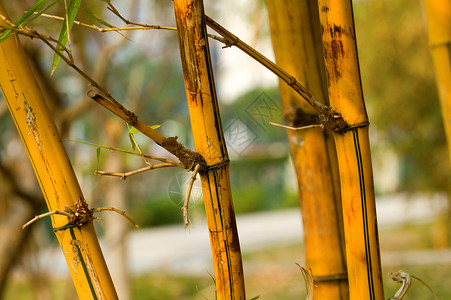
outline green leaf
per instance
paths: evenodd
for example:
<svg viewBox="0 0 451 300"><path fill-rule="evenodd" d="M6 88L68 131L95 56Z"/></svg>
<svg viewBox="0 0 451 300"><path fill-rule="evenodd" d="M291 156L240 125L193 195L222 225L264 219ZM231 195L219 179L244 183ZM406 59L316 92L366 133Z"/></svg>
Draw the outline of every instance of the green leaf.
<svg viewBox="0 0 451 300"><path fill-rule="evenodd" d="M70 33L80 6L82 0L70 0L67 10L66 15L64 19L62 28L58 39L58 43L56 46L57 51L63 54L64 48L68 42ZM51 76L59 63L61 58L57 53L55 53L53 59Z"/></svg>
<svg viewBox="0 0 451 300"><path fill-rule="evenodd" d="M88 14L99 23L109 28L112 28L116 26L110 24L94 14L88 10L83 9L83 11L87 13Z"/></svg>
<svg viewBox="0 0 451 300"><path fill-rule="evenodd" d="M29 24L44 13L54 5L61 0L55 0L41 10L34 13L33 14L33 15L21 25L26 26ZM45 0L47 1L49 0Z"/></svg>
<svg viewBox="0 0 451 300"><path fill-rule="evenodd" d="M130 133L128 134L131 144L132 144L132 148L134 152L136 149L136 144L132 136L134 134Z"/></svg>
<svg viewBox="0 0 451 300"><path fill-rule="evenodd" d="M96 150L97 162L96 170L99 170L100 158L101 148L98 147Z"/></svg>
<svg viewBox="0 0 451 300"><path fill-rule="evenodd" d="M37 2L27 11L18 19L13 23L16 27L20 26L24 22L31 16L36 12L45 4L50 0L40 0ZM1 42L9 38L12 34L11 30L7 30L1 34L0 37L0 42Z"/></svg>
<svg viewBox="0 0 451 300"><path fill-rule="evenodd" d="M129 133L133 134L136 133L140 133L140 131L134 127L132 126L130 126L129 129ZM150 128L155 130L156 129L160 128L162 126L160 125L148 125Z"/></svg>

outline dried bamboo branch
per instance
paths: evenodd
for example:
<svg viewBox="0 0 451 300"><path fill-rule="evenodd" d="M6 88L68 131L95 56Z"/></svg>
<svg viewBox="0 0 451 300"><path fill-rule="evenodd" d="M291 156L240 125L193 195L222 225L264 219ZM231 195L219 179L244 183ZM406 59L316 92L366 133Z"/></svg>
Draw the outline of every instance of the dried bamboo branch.
<svg viewBox="0 0 451 300"><path fill-rule="evenodd" d="M185 195L185 198L183 207L181 209L183 213L184 223L185 227L188 227L190 222L189 219L188 213L188 209L189 201L193 185L197 175L200 169L200 165L196 165L196 166L193 171L190 179L188 185L187 191Z"/></svg>
<svg viewBox="0 0 451 300"><path fill-rule="evenodd" d="M239 39L238 37L233 34L209 17L205 16L207 25L217 32L221 35L225 44L225 47L235 46L257 61L280 78L296 91L300 95L320 114L329 114L331 113L337 117L342 115L318 101L310 92L291 75L253 48Z"/></svg>
<svg viewBox="0 0 451 300"><path fill-rule="evenodd" d="M52 211L36 216L21 227L24 229L30 225L38 220L55 214L62 215L67 217L71 226L75 226L79 227L93 219L102 219L92 216L96 213L102 211L113 211L123 216L133 224L136 228L140 227L124 212L112 207L103 207L99 208L87 209L87 205L85 202L83 206L79 206L77 201L77 204L73 207L66 207L64 211L56 210ZM60 228L55 228L56 232ZM64 228L67 226L63 226Z"/></svg>
<svg viewBox="0 0 451 300"><path fill-rule="evenodd" d="M36 221L40 219L44 218L48 216L54 215L56 214L63 215L69 218L73 217L73 214L70 213L66 211L61 211L55 210L39 215L37 215L32 219L22 226L22 229L24 229Z"/></svg>
<svg viewBox="0 0 451 300"><path fill-rule="evenodd" d="M192 170L196 164L200 164L202 166L201 170L204 170L206 165L204 159L200 154L189 149L177 141L177 137L171 137L167 138L158 132L154 130L139 120L134 113L128 110L117 101L110 93L87 74L78 67L75 64L69 50L65 49L68 54L68 58L56 48L52 43L57 43L57 41L49 36L41 34L38 31L27 28L23 28L6 26L0 26L0 28L9 29L13 30L17 33L32 38L37 38L41 40L63 59L67 65L74 69L79 74L89 82L93 86L101 92L104 96L101 95L92 90L88 91L88 96L124 120L130 125L134 127L142 133L164 148L169 152L178 158L186 169Z"/></svg>
<svg viewBox="0 0 451 300"><path fill-rule="evenodd" d="M134 222L125 212L112 207L102 207L100 208L95 208L91 210L91 213L94 213L102 211L113 211L121 215L131 222L136 228L139 228L139 225Z"/></svg>
<svg viewBox="0 0 451 300"><path fill-rule="evenodd" d="M269 124L274 126L283 128L293 130L301 130L313 128L319 128L324 129L324 125L322 124L315 124L299 127L295 127L279 124L273 122L269 122Z"/></svg>
<svg viewBox="0 0 451 300"><path fill-rule="evenodd" d="M95 171L94 174L102 176L110 176L119 177L124 180L128 177L134 175L145 172L150 170L164 168L169 167L173 167L178 166L171 163L161 164L154 165L147 162L148 166L143 168L128 172L124 173L115 172Z"/></svg>

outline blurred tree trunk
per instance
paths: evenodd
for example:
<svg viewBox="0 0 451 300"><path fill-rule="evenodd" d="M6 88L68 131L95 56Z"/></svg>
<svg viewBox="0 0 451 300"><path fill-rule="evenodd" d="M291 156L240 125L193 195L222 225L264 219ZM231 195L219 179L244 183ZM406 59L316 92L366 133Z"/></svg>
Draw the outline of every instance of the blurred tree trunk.
<svg viewBox="0 0 451 300"><path fill-rule="evenodd" d="M441 104L443 118L448 141L448 145L451 145L451 0L423 0L424 8L428 23L430 47L435 67L437 82ZM450 163L451 161L451 146L447 146L449 147Z"/></svg>
<svg viewBox="0 0 451 300"><path fill-rule="evenodd" d="M351 0L318 0L325 60L327 72L329 97L332 108L340 113L347 124L346 129L334 133L337 149L341 187L347 262L350 299L354 300L371 299L384 299L381 270L372 170L368 131L369 124L362 92L359 67L356 44L352 5Z"/></svg>
<svg viewBox="0 0 451 300"><path fill-rule="evenodd" d="M428 24L430 49L434 63L444 125L447 138L449 155L451 164L451 0L423 0L424 8ZM444 212L437 218L436 225L433 232L434 244L436 248L448 248L450 241L451 211L451 187L447 189L448 199L448 211Z"/></svg>
<svg viewBox="0 0 451 300"><path fill-rule="evenodd" d="M229 160L222 129L211 64L208 40L206 32L204 10L202 0L175 0L174 3L186 92L195 146L195 150L203 156L207 166L205 170L201 170L200 174L210 237L215 273L216 293L217 299L245 299L245 288L241 254L231 193L229 173Z"/></svg>
<svg viewBox="0 0 451 300"><path fill-rule="evenodd" d="M3 215L0 222L0 236L2 237L0 240L0 299L2 299L11 269L17 262L18 258L22 255L22 251L27 240L31 234L31 230L22 230L21 226L33 217L35 213L35 208L16 195L12 195L9 198L12 207L8 211L8 215Z"/></svg>
<svg viewBox="0 0 451 300"><path fill-rule="evenodd" d="M81 212L86 209L86 203L49 110L34 77L22 47L16 35L0 43L0 86L5 99L28 154L41 187L49 211L64 211L67 206ZM81 225L68 224L68 217L59 215L51 215L53 228L62 228L54 232L59 241L75 286L81 299L118 299L107 268L93 227L92 220L88 220ZM7 14L0 1L0 14L7 18ZM5 21L0 19L2 25L8 25Z"/></svg>
<svg viewBox="0 0 451 300"><path fill-rule="evenodd" d="M107 249L109 266L110 272L120 300L131 300L130 279L130 274L128 266L127 257L128 248L126 242L129 231L130 224L124 220L118 219L118 214L109 214L105 216L105 238ZM119 179L114 177L106 177L101 179L103 194L106 201L105 206L114 207L124 211L127 211L126 194L126 183ZM105 123L106 141L107 145L120 145L120 135L123 130L123 121L117 118L109 118ZM110 152L104 165L107 170L122 170L124 167L122 160L121 154L117 152Z"/></svg>
<svg viewBox="0 0 451 300"><path fill-rule="evenodd" d="M306 266L312 269L315 282L314 295L315 299L348 299L348 292L340 191L337 160L333 136L316 127L303 130L287 130L294 165L297 177L305 240ZM327 85L323 55L317 2L309 0L300 1L296 0L268 0L267 2L273 46L277 64L292 75L323 103L328 105ZM300 127L319 123L317 113L296 93L282 81L279 87L285 119L289 126Z"/></svg>

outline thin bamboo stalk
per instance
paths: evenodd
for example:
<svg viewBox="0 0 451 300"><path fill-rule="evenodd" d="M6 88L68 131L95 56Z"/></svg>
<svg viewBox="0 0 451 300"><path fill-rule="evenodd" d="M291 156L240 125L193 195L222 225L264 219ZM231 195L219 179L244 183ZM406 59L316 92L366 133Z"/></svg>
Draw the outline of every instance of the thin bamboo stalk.
<svg viewBox="0 0 451 300"><path fill-rule="evenodd" d="M285 121L296 127L307 128L302 130L287 130L293 162L297 177L304 232L306 267L311 269L314 277L314 299L349 299L344 248L344 239L337 157L333 137L320 129L308 127L319 123L317 113L308 105L287 85L280 81L279 87ZM327 85L324 64L317 1L283 0L268 0L267 4L273 45L277 64L298 79L321 102L328 105Z"/></svg>
<svg viewBox="0 0 451 300"><path fill-rule="evenodd" d="M426 13L428 24L430 49L434 63L443 119L447 137L449 153L451 163L451 0L423 0L424 5L424 9Z"/></svg>
<svg viewBox="0 0 451 300"><path fill-rule="evenodd" d="M64 211L66 207L74 207L79 198L84 203L84 198L56 128L41 92L33 76L32 71L27 62L27 58L17 37L13 36L0 44L0 86L16 126L22 139L43 192L46 203L50 211ZM92 222L88 221L81 226L68 226L64 229L55 232L62 249L78 294L81 299L118 299L99 245ZM69 223L66 216L53 214L51 218L53 228L63 227ZM0 1L0 14L7 17L6 13ZM2 18L0 24L5 25Z"/></svg>
<svg viewBox="0 0 451 300"><path fill-rule="evenodd" d="M318 0L326 68L327 68L329 97L331 105L335 110L341 113L348 126L344 131L334 133L337 149L341 186L343 212L350 299L384 299L382 282L375 202L368 132L369 124L362 93L357 53L351 0Z"/></svg>
<svg viewBox="0 0 451 300"><path fill-rule="evenodd" d="M175 0L174 3L186 92L190 115L192 129L196 151L203 156L207 164L206 170L199 170L201 179L211 243L215 273L216 293L217 299L245 299L244 280L241 255L230 187L229 170L229 160L222 129L217 101L205 24L203 2L199 0Z"/></svg>

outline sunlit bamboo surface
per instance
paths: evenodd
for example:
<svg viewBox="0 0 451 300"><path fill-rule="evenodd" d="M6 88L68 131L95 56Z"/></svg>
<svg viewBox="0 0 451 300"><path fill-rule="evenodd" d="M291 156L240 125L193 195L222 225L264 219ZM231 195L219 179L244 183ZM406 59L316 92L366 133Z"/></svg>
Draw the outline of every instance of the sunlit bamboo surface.
<svg viewBox="0 0 451 300"><path fill-rule="evenodd" d="M348 299L348 293L341 202L337 160L333 136L318 128L309 128L302 130L287 130L293 162L297 177L305 240L306 266L312 270L314 280L313 299ZM324 104L328 105L327 86L322 47L317 1L269 0L267 2L273 46L277 64L293 76ZM297 127L319 124L317 112L311 107L288 86L281 82L279 86L285 121L291 126Z"/></svg>
<svg viewBox="0 0 451 300"><path fill-rule="evenodd" d="M369 145L368 128L369 124L362 92L360 77L351 0L319 0L319 11L322 28L322 35L327 74L329 97L332 108L341 113L348 126L344 131L334 133L338 158L341 187L349 287L350 299L354 300L371 299L384 300L381 271L377 224L371 158Z"/></svg>
<svg viewBox="0 0 451 300"><path fill-rule="evenodd" d="M211 244L215 274L216 294L217 299L245 299L244 279L241 254L230 187L229 170L229 160L222 129L213 77L206 31L203 4L202 0L175 0L174 3L186 92L195 147L196 152L200 153L206 161L206 170L200 170L201 180Z"/></svg>
<svg viewBox="0 0 451 300"><path fill-rule="evenodd" d="M12 117L26 149L45 198L49 211L63 211L68 207L74 209L77 202L85 204L84 198L61 140L58 132L28 63L27 58L17 37L13 36L0 44L0 87L7 103ZM61 228L55 232L64 255L77 292L80 299L118 299L95 233L92 220L84 223L80 227L69 223L67 216L55 214L51 216L53 228ZM0 1L0 15L7 17L6 13ZM4 21L0 18L0 23L5 25Z"/></svg>

